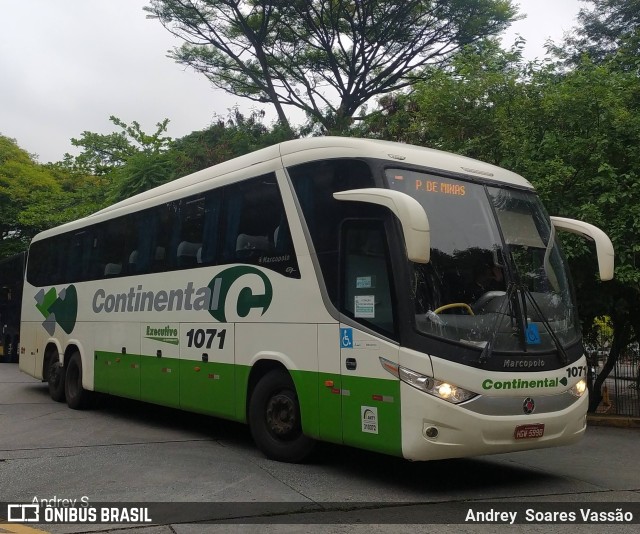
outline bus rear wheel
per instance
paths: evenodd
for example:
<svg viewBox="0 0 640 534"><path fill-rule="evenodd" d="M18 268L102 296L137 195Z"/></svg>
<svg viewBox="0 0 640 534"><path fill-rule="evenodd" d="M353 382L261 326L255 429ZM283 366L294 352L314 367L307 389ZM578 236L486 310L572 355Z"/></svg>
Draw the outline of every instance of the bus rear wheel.
<svg viewBox="0 0 640 534"><path fill-rule="evenodd" d="M49 355L47 362L47 377L49 393L52 400L59 402L65 402L65 369L60 365L58 352L55 348Z"/></svg>
<svg viewBox="0 0 640 534"><path fill-rule="evenodd" d="M296 463L304 461L311 453L315 444L314 440L304 435L302 429L299 402L292 379L287 372L280 370L273 370L266 374L257 384L250 399L249 412L249 423L252 436L259 449L269 458L273 460Z"/></svg>
<svg viewBox="0 0 640 534"><path fill-rule="evenodd" d="M77 410L82 409L87 407L89 403L91 392L84 389L82 385L82 360L78 351L72 354L67 365L65 381L65 388L66 400L69 407Z"/></svg>

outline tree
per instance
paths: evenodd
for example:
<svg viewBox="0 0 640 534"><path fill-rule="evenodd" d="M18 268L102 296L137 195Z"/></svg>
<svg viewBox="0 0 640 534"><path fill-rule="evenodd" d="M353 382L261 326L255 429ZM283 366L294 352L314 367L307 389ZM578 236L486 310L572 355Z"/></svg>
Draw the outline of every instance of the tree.
<svg viewBox="0 0 640 534"><path fill-rule="evenodd" d="M579 11L578 18L579 25L575 29L574 34L569 36L562 45L555 47L556 53L561 57L567 58L571 64L578 64L583 53L587 55L596 63L610 61L617 56L627 68L638 70L637 58L640 54L640 0L582 0L592 4L591 9L583 8Z"/></svg>
<svg viewBox="0 0 640 534"><path fill-rule="evenodd" d="M195 131L188 135L175 141L172 153L175 163L176 176L183 176L222 162L289 139L290 132L278 125L269 128L263 122L264 112L254 111L245 117L237 108L232 110L226 118L220 117L207 129L200 131Z"/></svg>
<svg viewBox="0 0 640 534"><path fill-rule="evenodd" d="M60 186L48 170L36 163L30 154L18 146L15 140L0 136L0 209L2 216L0 223L1 238L0 245L0 256L6 256L25 249L29 240L35 233L34 229L23 223L20 219L21 214L27 204L37 195L56 195L60 190Z"/></svg>
<svg viewBox="0 0 640 534"><path fill-rule="evenodd" d="M72 138L71 142L75 146L84 148L76 158L66 153L61 166L71 172L87 173L104 179L110 192L106 199L113 202L118 201L166 182L174 178L173 164L169 153L172 147L173 140L165 134L170 119L166 119L156 124L156 130L150 134L144 132L137 121L133 121L130 125L115 116L110 116L109 120L121 130L107 134L101 134L85 131L79 139Z"/></svg>
<svg viewBox="0 0 640 534"><path fill-rule="evenodd" d="M264 112L255 111L246 116L234 108L226 119L220 118L206 130L193 132L181 139L175 140L163 135L168 124L168 118L157 124L155 132L151 134L145 133L136 121L128 125L116 117L109 118L121 130L110 134L99 134L85 131L80 139L72 140L76 146L83 146L83 152L74 158L68 155L60 165L69 171L93 170L108 188L107 201L117 202L177 178L272 144L288 139L290 133L278 126L269 128L263 124Z"/></svg>
<svg viewBox="0 0 640 534"><path fill-rule="evenodd" d="M516 11L510 0L347 0L153 0L146 9L150 18L156 19L170 32L184 40L183 45L169 53L178 62L204 74L216 86L232 94L258 102L273 104L281 125L291 132L284 106L292 106L305 112L311 121L320 125L324 131L331 133L345 131L360 108L372 98L405 88L430 75L427 66L444 64L456 50L485 36L497 34L516 18Z"/></svg>
<svg viewBox="0 0 640 534"><path fill-rule="evenodd" d="M84 131L79 139L71 138L72 145L83 149L79 156L74 157L65 153L66 167L97 176L106 175L114 169L125 164L130 157L141 152L149 154L166 151L170 147L171 138L163 135L167 129L169 118L157 123L155 132L151 134L143 132L139 123L134 121L129 125L115 116L110 116L109 119L120 131L104 134Z"/></svg>
<svg viewBox="0 0 640 534"><path fill-rule="evenodd" d="M146 152L142 151L135 153L128 157L125 163L112 171L110 175L112 182L110 201L117 202L153 188L169 181L175 178L174 165L170 152Z"/></svg>
<svg viewBox="0 0 640 534"><path fill-rule="evenodd" d="M26 249L32 237L40 231L88 214L102 206L104 201L103 190L97 178L70 171L62 165L56 164L41 165L34 160L32 156L18 146L15 140L0 136L0 210L2 217L0 224L0 258Z"/></svg>
<svg viewBox="0 0 640 534"><path fill-rule="evenodd" d="M26 249L32 237L39 232L88 215L101 209L110 203L124 199L176 178L287 139L289 134L278 126L269 128L263 122L264 114L256 111L246 116L234 109L227 118L221 118L204 131L197 131L175 141L163 135L168 123L167 119L157 124L157 129L151 134L146 134L135 120L130 126L114 116L109 119L121 130L107 135L85 131L74 143L84 149L76 158L67 154L62 162L41 165L12 139L0 135L0 210L2 217L0 224L0 259Z"/></svg>

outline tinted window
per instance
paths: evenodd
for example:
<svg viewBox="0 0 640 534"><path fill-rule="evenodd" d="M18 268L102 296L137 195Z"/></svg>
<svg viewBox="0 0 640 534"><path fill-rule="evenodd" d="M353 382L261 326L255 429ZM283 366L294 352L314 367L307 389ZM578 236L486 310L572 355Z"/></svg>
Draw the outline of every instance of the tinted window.
<svg viewBox="0 0 640 534"><path fill-rule="evenodd" d="M340 225L347 218L371 215L375 211L375 206L370 206L363 203L338 201L332 197L335 192L376 186L369 167L365 162L353 160L328 160L299 165L288 169L296 193L303 213L322 272L326 288L332 301L338 308L338 279L339 262L338 258Z"/></svg>
<svg viewBox="0 0 640 534"><path fill-rule="evenodd" d="M34 243L31 247L27 278L33 285L42 286L105 278L142 274L228 263L246 263L258 265L291 277L300 277L283 204L274 174L269 174L212 191L163 204L140 212L120 217L79 230Z"/></svg>
<svg viewBox="0 0 640 534"><path fill-rule="evenodd" d="M298 278L300 275L287 220L279 189L274 174L269 174L261 177L231 185L225 188L224 231L221 246L221 263L245 263L257 265L276 271L284 275Z"/></svg>

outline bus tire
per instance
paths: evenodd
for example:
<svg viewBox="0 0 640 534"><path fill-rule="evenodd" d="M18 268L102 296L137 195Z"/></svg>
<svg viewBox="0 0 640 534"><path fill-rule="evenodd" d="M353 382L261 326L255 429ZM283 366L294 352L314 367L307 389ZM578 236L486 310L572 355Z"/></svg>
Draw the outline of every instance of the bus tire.
<svg viewBox="0 0 640 534"><path fill-rule="evenodd" d="M65 383L65 392L67 404L70 408L78 410L88 407L91 392L84 389L82 385L82 361L79 352L74 352L67 364Z"/></svg>
<svg viewBox="0 0 640 534"><path fill-rule="evenodd" d="M308 458L314 447L315 441L303 434L302 429L299 402L292 379L286 371L280 370L272 370L259 380L250 399L249 410L249 423L252 436L259 449L269 458L273 460L295 463L301 462Z"/></svg>
<svg viewBox="0 0 640 534"><path fill-rule="evenodd" d="M58 352L55 348L49 355L47 362L47 377L49 393L52 400L59 402L65 402L65 369L60 365Z"/></svg>

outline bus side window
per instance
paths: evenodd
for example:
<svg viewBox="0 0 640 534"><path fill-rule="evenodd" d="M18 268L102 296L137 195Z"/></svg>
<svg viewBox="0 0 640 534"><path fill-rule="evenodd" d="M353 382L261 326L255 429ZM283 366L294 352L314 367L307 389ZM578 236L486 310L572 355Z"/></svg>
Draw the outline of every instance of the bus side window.
<svg viewBox="0 0 640 534"><path fill-rule="evenodd" d="M127 245L125 253L125 261L123 267L123 271L128 275L133 275L144 274L152 272L152 266L154 255L156 237L158 233L158 225L159 213L164 206L161 206L141 211L141 212L126 216L126 223L130 233L130 239Z"/></svg>
<svg viewBox="0 0 640 534"><path fill-rule="evenodd" d="M256 178L228 186L224 191L225 206L223 220L223 232L221 238L221 263L242 263L261 266L287 276L296 278L300 277L297 262L281 195L275 174L271 173Z"/></svg>
<svg viewBox="0 0 640 534"><path fill-rule="evenodd" d="M88 228L74 234L71 239L67 257L67 267L65 271L65 282L79 281L86 280L91 277L92 232Z"/></svg>
<svg viewBox="0 0 640 534"><path fill-rule="evenodd" d="M176 204L177 210L177 219L174 227L172 249L175 258L173 262L176 268L180 269L185 268L192 268L198 266L198 256L201 251L203 236L205 208L205 199L203 195L191 197L182 200Z"/></svg>
<svg viewBox="0 0 640 534"><path fill-rule="evenodd" d="M59 245L60 241L60 237L54 237L35 242L31 245L30 250L31 261L28 262L27 269L27 279L32 285L39 286L53 285L58 283L60 268L60 258L62 252ZM33 258L47 258L47 261L38 261Z"/></svg>
<svg viewBox="0 0 640 534"><path fill-rule="evenodd" d="M137 233L135 229L134 216L126 216L110 220L101 224L96 228L95 237L92 237L93 249L93 271L97 277L109 278L122 276L128 273L127 268Z"/></svg>
<svg viewBox="0 0 640 534"><path fill-rule="evenodd" d="M152 238L147 242L148 268L148 272L163 272L174 268L174 264L173 260L176 256L170 252L174 250L177 252L177 244L173 248L173 243L177 238L174 239L173 233L175 228L179 227L178 217L179 213L178 206L178 202L171 202L155 207L150 215Z"/></svg>
<svg viewBox="0 0 640 534"><path fill-rule="evenodd" d="M223 195L221 191L215 190L206 193L204 201L204 215L202 235L202 245L197 253L196 258L197 264L208 265L213 265L217 263L217 258L219 237L221 208Z"/></svg>

